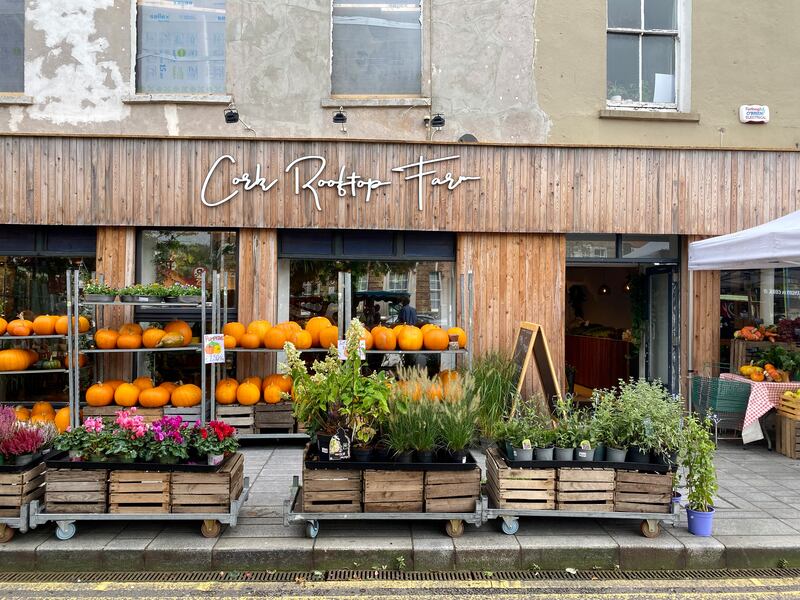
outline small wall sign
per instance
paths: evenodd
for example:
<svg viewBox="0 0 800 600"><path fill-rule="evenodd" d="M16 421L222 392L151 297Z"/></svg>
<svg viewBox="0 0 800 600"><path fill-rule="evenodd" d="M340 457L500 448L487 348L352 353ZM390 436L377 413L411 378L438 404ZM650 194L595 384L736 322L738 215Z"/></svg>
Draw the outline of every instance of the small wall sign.
<svg viewBox="0 0 800 600"><path fill-rule="evenodd" d="M204 364L224 363L225 361L224 334L205 334L203 341L203 350Z"/></svg>
<svg viewBox="0 0 800 600"><path fill-rule="evenodd" d="M739 109L739 118L741 123L769 123L769 107L765 105L742 105Z"/></svg>

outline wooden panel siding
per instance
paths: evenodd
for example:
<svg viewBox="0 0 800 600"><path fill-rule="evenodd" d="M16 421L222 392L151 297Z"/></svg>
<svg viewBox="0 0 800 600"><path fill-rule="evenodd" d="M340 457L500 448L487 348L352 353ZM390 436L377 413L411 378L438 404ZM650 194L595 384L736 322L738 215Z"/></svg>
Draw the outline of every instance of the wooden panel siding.
<svg viewBox="0 0 800 600"><path fill-rule="evenodd" d="M594 148L427 144L383 142L234 140L64 137L36 137L0 135L0 218L3 223L156 226L300 228L304 227L507 232L568 232L715 235L751 227L800 208L799 152L695 149ZM341 165L361 176L392 182L373 191L371 201L366 204L364 188L355 197L339 197L335 189L320 189L322 211L317 211L308 190L295 195L290 174L284 173L284 166L304 155L322 155L329 161L322 178L336 179ZM423 212L417 209L417 185L390 169L418 160L421 154L427 159L461 154L461 159L435 165L437 174L480 176L481 181L467 181L452 191L425 182ZM257 162L266 181L279 180L270 191L242 191L230 201L214 208L201 204L199 191L215 158L227 154L235 157L238 163L222 162L207 188L209 199L220 199L232 192L231 178L245 172L254 177ZM306 163L301 167L302 177L310 178L317 166Z"/></svg>

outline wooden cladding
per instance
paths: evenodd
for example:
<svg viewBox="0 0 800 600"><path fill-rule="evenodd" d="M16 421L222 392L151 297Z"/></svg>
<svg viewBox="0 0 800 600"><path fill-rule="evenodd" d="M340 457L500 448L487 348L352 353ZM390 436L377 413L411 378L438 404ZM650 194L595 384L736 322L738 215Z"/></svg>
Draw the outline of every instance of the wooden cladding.
<svg viewBox="0 0 800 600"><path fill-rule="evenodd" d="M292 228L306 227L495 232L568 232L717 235L757 225L800 208L798 172L800 153L716 150L537 147L326 141L202 140L2 136L0 140L0 220L10 224L50 224L206 227ZM370 202L365 202L367 188L358 188L355 198L328 187L319 190L321 212L308 189L296 196L292 175L283 169L297 158L310 155L324 156L328 164L319 179L338 179L340 170L391 184L372 189ZM428 166L437 173L424 179L422 211L418 210L417 180L403 181L414 169L399 174L391 169L418 161L421 154L427 160L460 154L460 158ZM240 190L231 200L213 208L201 203L201 189L211 165L222 155L234 156L236 164L223 160L209 181L206 198L216 201ZM230 180L245 173L254 181L258 163L266 183L277 180L269 191L244 191ZM432 185L434 175L444 180L448 171L454 176L481 176L480 181L465 181L451 191L444 185ZM313 177L319 163L305 161L300 166L301 183Z"/></svg>

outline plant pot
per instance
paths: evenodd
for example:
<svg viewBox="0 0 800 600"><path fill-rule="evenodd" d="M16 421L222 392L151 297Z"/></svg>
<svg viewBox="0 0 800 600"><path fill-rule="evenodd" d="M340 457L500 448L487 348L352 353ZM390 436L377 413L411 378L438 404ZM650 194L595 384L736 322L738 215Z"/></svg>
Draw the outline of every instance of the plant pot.
<svg viewBox="0 0 800 600"><path fill-rule="evenodd" d="M698 511L688 508L687 509L688 529L690 533L697 536L708 537L712 535L713 525L713 519L715 511L713 507L708 512Z"/></svg>
<svg viewBox="0 0 800 600"><path fill-rule="evenodd" d="M5 459L4 455L0 454L0 466L3 465L5 465Z"/></svg>
<svg viewBox="0 0 800 600"><path fill-rule="evenodd" d="M329 446L332 436L330 435L317 435L317 445L319 457L319 460L324 461L329 461Z"/></svg>
<svg viewBox="0 0 800 600"><path fill-rule="evenodd" d="M390 451L388 447L384 445L378 445L373 448L372 455L372 459L377 462L385 462L389 461L390 455Z"/></svg>
<svg viewBox="0 0 800 600"><path fill-rule="evenodd" d="M549 447L547 448L536 448L534 452L535 454L535 460L540 461L552 461L554 456L554 447Z"/></svg>
<svg viewBox="0 0 800 600"><path fill-rule="evenodd" d="M107 462L108 458L106 455L97 453L99 454L94 454L90 455L89 460L91 462Z"/></svg>
<svg viewBox="0 0 800 600"><path fill-rule="evenodd" d="M651 459L650 452L642 450L640 447L636 446L628 449L626 461L639 464L647 464L651 463Z"/></svg>
<svg viewBox="0 0 800 600"><path fill-rule="evenodd" d="M554 460L559 461L572 461L574 456L574 448L566 448L554 447Z"/></svg>
<svg viewBox="0 0 800 600"><path fill-rule="evenodd" d="M168 296L164 298L164 301L168 303L178 303L180 299L176 296Z"/></svg>
<svg viewBox="0 0 800 600"><path fill-rule="evenodd" d="M585 450L581 448L575 448L575 460L581 462L590 462L594 461L595 457L595 449Z"/></svg>
<svg viewBox="0 0 800 600"><path fill-rule="evenodd" d="M134 457L132 457L128 455L115 455L112 461L110 462L124 463L129 464L134 462Z"/></svg>
<svg viewBox="0 0 800 600"><path fill-rule="evenodd" d="M433 450L416 450L414 453L414 458L415 462L422 463L433 463Z"/></svg>
<svg viewBox="0 0 800 600"><path fill-rule="evenodd" d="M355 462L369 462L372 456L372 448L368 447L360 447L353 446L351 449L351 459Z"/></svg>
<svg viewBox="0 0 800 600"><path fill-rule="evenodd" d="M594 449L594 458L595 462L602 462L606 460L606 445L603 443L598 443Z"/></svg>
<svg viewBox="0 0 800 600"><path fill-rule="evenodd" d="M161 456L158 460L159 464L170 465L175 465L179 463L179 458L176 456Z"/></svg>
<svg viewBox="0 0 800 600"><path fill-rule="evenodd" d="M199 304L201 301L201 296L179 296L177 300L181 303L192 304Z"/></svg>
<svg viewBox="0 0 800 600"><path fill-rule="evenodd" d="M82 455L81 451L75 450L70 450L68 454L68 458L72 461L77 461L81 460L82 456Z"/></svg>
<svg viewBox="0 0 800 600"><path fill-rule="evenodd" d="M514 451L513 446L510 442L506 441L502 441L502 446L505 452L506 457L510 460L514 460Z"/></svg>
<svg viewBox="0 0 800 600"><path fill-rule="evenodd" d="M85 302L92 302L90 303L99 302L114 302L116 295L106 294L85 294L84 297Z"/></svg>
<svg viewBox="0 0 800 600"><path fill-rule="evenodd" d="M665 465L672 468L677 466L678 460L677 451L673 451L668 453L661 452L655 453L655 463L658 464Z"/></svg>
<svg viewBox="0 0 800 600"><path fill-rule="evenodd" d="M19 455L14 458L14 464L20 466L25 465L33 461L35 457L35 453L29 453L27 454Z"/></svg>
<svg viewBox="0 0 800 600"><path fill-rule="evenodd" d="M462 464L466 463L467 457L467 452L464 448L460 450L448 452L448 457L449 461L458 464Z"/></svg>
<svg viewBox="0 0 800 600"><path fill-rule="evenodd" d="M606 447L606 454L605 458L606 462L619 463L624 463L626 460L628 450L625 448L620 449L611 447Z"/></svg>
<svg viewBox="0 0 800 600"><path fill-rule="evenodd" d="M513 449L515 461L531 461L533 458L533 449L531 448L527 449L514 447Z"/></svg>
<svg viewBox="0 0 800 600"><path fill-rule="evenodd" d="M411 451L402 452L396 453L394 459L396 463L407 464L411 463L413 458L413 452Z"/></svg>
<svg viewBox="0 0 800 600"><path fill-rule="evenodd" d="M680 492L674 491L673 490L672 497L672 503L677 505L680 506L680 502L682 498L682 494Z"/></svg>
<svg viewBox="0 0 800 600"><path fill-rule="evenodd" d="M207 464L213 466L219 465L223 462L225 458L225 454L207 454Z"/></svg>
<svg viewBox="0 0 800 600"><path fill-rule="evenodd" d="M162 297L158 296L140 296L124 295L119 297L122 302L149 303L162 303Z"/></svg>

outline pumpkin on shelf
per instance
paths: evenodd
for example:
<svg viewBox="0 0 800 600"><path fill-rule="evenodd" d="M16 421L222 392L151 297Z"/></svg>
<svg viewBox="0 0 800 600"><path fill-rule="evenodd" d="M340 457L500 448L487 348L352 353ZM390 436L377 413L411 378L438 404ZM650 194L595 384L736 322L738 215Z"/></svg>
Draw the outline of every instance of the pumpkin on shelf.
<svg viewBox="0 0 800 600"><path fill-rule="evenodd" d="M20 405L14 408L16 419L19 421L29 421L31 417L31 411L27 407Z"/></svg>
<svg viewBox="0 0 800 600"><path fill-rule="evenodd" d="M26 350L13 348L0 350L0 371L22 371L28 369L32 364L30 355Z"/></svg>
<svg viewBox="0 0 800 600"><path fill-rule="evenodd" d="M55 322L55 333L61 335L67 335L69 324L74 322L65 315L58 317ZM79 316L78 321L78 327L79 333L85 333L89 331L91 325L88 319L83 316Z"/></svg>
<svg viewBox="0 0 800 600"><path fill-rule="evenodd" d="M126 383L124 380L118 379L111 379L109 380L104 380L104 384L110 385L115 391L121 384Z"/></svg>
<svg viewBox="0 0 800 600"><path fill-rule="evenodd" d="M372 331L373 343L375 348L379 350L390 351L395 350L397 345L395 333L389 328L382 326L377 326Z"/></svg>
<svg viewBox="0 0 800 600"><path fill-rule="evenodd" d="M32 325L33 332L37 335L53 335L55 332L55 324L58 318L57 316L49 315L39 315L33 320Z"/></svg>
<svg viewBox="0 0 800 600"><path fill-rule="evenodd" d="M223 336L224 344L224 349L231 349L237 347L237 341L235 337L231 335L226 334Z"/></svg>
<svg viewBox="0 0 800 600"><path fill-rule="evenodd" d="M171 382L161 382L158 387L159 387L166 389L169 393L171 398L171 394L179 385L179 384Z"/></svg>
<svg viewBox="0 0 800 600"><path fill-rule="evenodd" d="M412 351L417 351L422 349L424 341L424 337L420 329L414 326L404 325L402 328L397 339L398 345L401 350Z"/></svg>
<svg viewBox="0 0 800 600"><path fill-rule="evenodd" d="M86 392L86 402L89 406L96 407L102 407L110 405L114 401L114 397L116 388L109 382L98 382L89 387Z"/></svg>
<svg viewBox="0 0 800 600"><path fill-rule="evenodd" d="M319 342L319 347L325 348L336 347L338 343L339 335L338 327L331 325L320 330L318 334Z"/></svg>
<svg viewBox="0 0 800 600"><path fill-rule="evenodd" d="M87 356L83 353L78 353L78 367L81 368L87 365L88 360ZM64 369L70 368L70 362L68 356L64 356L61 360Z"/></svg>
<svg viewBox="0 0 800 600"><path fill-rule="evenodd" d="M9 322L7 326L7 333L12 336L30 336L33 330L33 322L29 320L24 319L21 314L17 318Z"/></svg>
<svg viewBox="0 0 800 600"><path fill-rule="evenodd" d="M154 384L152 380L149 376L140 376L133 380L131 383L141 390L150 389L154 387Z"/></svg>
<svg viewBox="0 0 800 600"><path fill-rule="evenodd" d="M70 425L70 411L69 407L64 407L56 411L53 421L56 428L59 433L64 433Z"/></svg>
<svg viewBox="0 0 800 600"><path fill-rule="evenodd" d="M449 343L449 337L447 333L439 328L435 327L429 329L423 333L423 344L426 350L439 351L447 350Z"/></svg>
<svg viewBox="0 0 800 600"><path fill-rule="evenodd" d="M292 387L292 379L290 375L272 374L264 378L263 383L263 387L265 388L270 385L278 387L282 392L289 393Z"/></svg>
<svg viewBox="0 0 800 600"><path fill-rule="evenodd" d="M56 413L53 407L49 402L43 401L39 401L34 404L31 410L31 418L38 417L51 421L54 419Z"/></svg>
<svg viewBox="0 0 800 600"><path fill-rule="evenodd" d="M42 369L61 369L62 365L61 361L54 355L52 355L47 359L42 362Z"/></svg>
<svg viewBox="0 0 800 600"><path fill-rule="evenodd" d="M125 323L118 329L119 335L142 335L143 331L142 327L136 323Z"/></svg>
<svg viewBox="0 0 800 600"><path fill-rule="evenodd" d="M287 338L294 332L302 330L302 328L297 322L293 321L286 321L278 324L274 327L283 330Z"/></svg>
<svg viewBox="0 0 800 600"><path fill-rule="evenodd" d="M360 339L364 340L365 344L365 350L369 350L373 349L374 343L373 335L370 331L365 329L363 334Z"/></svg>
<svg viewBox="0 0 800 600"><path fill-rule="evenodd" d="M119 335L116 330L103 328L95 332L94 337L95 345L100 349L115 349Z"/></svg>
<svg viewBox="0 0 800 600"><path fill-rule="evenodd" d="M273 327L268 330L263 339L265 347L269 349L282 349L287 339L286 331L277 327Z"/></svg>
<svg viewBox="0 0 800 600"><path fill-rule="evenodd" d="M322 316L317 316L309 319L306 324L305 331L309 333L311 337L311 346L320 346L320 332L324 329L333 325L330 320Z"/></svg>
<svg viewBox="0 0 800 600"><path fill-rule="evenodd" d="M141 390L138 399L140 405L145 408L157 408L162 407L169 403L171 396L170 391L166 388L159 386Z"/></svg>
<svg viewBox="0 0 800 600"><path fill-rule="evenodd" d="M219 381L216 386L215 395L216 401L220 404L227 405L234 404L236 401L239 384L235 379L227 378Z"/></svg>
<svg viewBox="0 0 800 600"><path fill-rule="evenodd" d="M264 340L267 333L272 326L270 322L265 320L253 320L247 325L246 332L248 334L253 334L257 336L259 340Z"/></svg>
<svg viewBox="0 0 800 600"><path fill-rule="evenodd" d="M400 332L408 325L405 324L398 324L394 326L393 325L392 330L397 338L399 339Z"/></svg>
<svg viewBox="0 0 800 600"><path fill-rule="evenodd" d="M199 387L193 384L184 384L177 387L171 394L171 404L176 407L191 407L199 405L201 403L202 391Z"/></svg>
<svg viewBox="0 0 800 600"><path fill-rule="evenodd" d="M458 340L459 348L464 349L467 343L467 337L466 333L462 328L458 327L450 327L447 331L448 337L452 335L458 335Z"/></svg>
<svg viewBox="0 0 800 600"><path fill-rule="evenodd" d="M246 333L246 329L245 325L239 322L228 322L223 327L223 334L233 337L238 344L240 337Z"/></svg>
<svg viewBox="0 0 800 600"><path fill-rule="evenodd" d="M184 341L184 337L181 333L175 332L168 332L163 335L155 347L162 348L174 348L181 347L185 346Z"/></svg>
<svg viewBox="0 0 800 600"><path fill-rule="evenodd" d="M265 386L263 393L264 401L268 404L276 404L282 402L282 390L278 386L270 384L270 385Z"/></svg>
<svg viewBox="0 0 800 600"><path fill-rule="evenodd" d="M260 387L252 383L245 382L239 385L236 392L236 395L238 403L245 406L249 406L258 403L261 398L261 392Z"/></svg>
<svg viewBox="0 0 800 600"><path fill-rule="evenodd" d="M157 328L152 328L152 327L142 332L142 345L146 348L156 348L158 345L166 334L164 330Z"/></svg>
<svg viewBox="0 0 800 600"><path fill-rule="evenodd" d="M136 405L141 391L139 387L131 383L123 383L114 391L114 401L117 405L125 407L131 407Z"/></svg>
<svg viewBox="0 0 800 600"><path fill-rule="evenodd" d="M142 347L143 340L142 336L138 334L128 333L124 334L120 333L117 340L117 348L122 349L138 349Z"/></svg>
<svg viewBox="0 0 800 600"><path fill-rule="evenodd" d="M422 331L423 335L429 331L429 330L438 328L438 326L434 324L428 323L421 326L420 329Z"/></svg>
<svg viewBox="0 0 800 600"><path fill-rule="evenodd" d="M6 333L7 329L8 323L6 319L0 317L0 335L4 335Z"/></svg>
<svg viewBox="0 0 800 600"><path fill-rule="evenodd" d="M303 330L294 332L289 341L292 342L297 349L307 349L312 347L313 343L313 339L312 335L309 331Z"/></svg>
<svg viewBox="0 0 800 600"><path fill-rule="evenodd" d="M190 344L192 340L192 331L190 326L184 321L180 320L176 320L166 324L164 330L167 334L172 333L177 333L181 335L183 339L182 345L186 346Z"/></svg>
<svg viewBox="0 0 800 600"><path fill-rule="evenodd" d="M22 350L28 355L29 366L30 366L37 362L40 358L38 352L32 349L26 349Z"/></svg>
<svg viewBox="0 0 800 600"><path fill-rule="evenodd" d="M249 376L242 381L242 383L251 383L255 385L260 389L261 389L262 385L262 379L258 376Z"/></svg>
<svg viewBox="0 0 800 600"><path fill-rule="evenodd" d="M247 349L254 349L259 348L261 340L257 334L253 333L246 333L241 336L238 343L241 347Z"/></svg>

